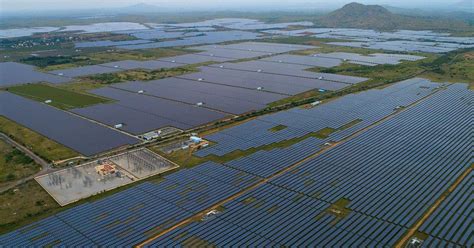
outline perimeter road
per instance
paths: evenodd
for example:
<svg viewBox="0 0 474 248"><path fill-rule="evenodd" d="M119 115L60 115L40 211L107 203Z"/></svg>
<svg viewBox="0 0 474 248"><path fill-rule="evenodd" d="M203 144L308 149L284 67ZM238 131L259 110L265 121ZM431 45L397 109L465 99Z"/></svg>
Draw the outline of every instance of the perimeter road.
<svg viewBox="0 0 474 248"><path fill-rule="evenodd" d="M12 139L4 133L0 133L0 139L5 141L8 145L9 144L24 153L42 167L41 171L35 174L25 178L20 179L14 182L7 184L6 186L0 187L0 193L2 193L18 186L30 180L39 175L45 174L53 170L50 163L49 163L24 146Z"/></svg>
<svg viewBox="0 0 474 248"><path fill-rule="evenodd" d="M268 181L272 179L280 176L304 163L335 147L363 133L367 130L384 122L390 119L400 113L409 109L439 91L440 90L436 90L431 93L399 111L393 113L370 125L358 131L338 142L334 143L330 146L324 148L319 151L288 167L274 174L269 177L265 178L253 185L248 187L237 193L221 201L178 223L167 229L160 232L154 236L136 245L137 248L141 248L156 239L176 229L191 223L202 218L206 213L222 205L231 201L256 188L264 184Z"/></svg>
<svg viewBox="0 0 474 248"><path fill-rule="evenodd" d="M424 214L421 219L418 220L398 242L395 246L395 248L401 248L405 246L409 240L418 230L422 225L438 208L446 199L459 185L473 170L473 165L470 167L460 176L457 179L450 188L441 195L436 201Z"/></svg>
<svg viewBox="0 0 474 248"><path fill-rule="evenodd" d="M11 145L24 153L29 157L35 161L35 162L41 166L43 171L47 170L50 168L50 164L46 161L37 155L26 147L20 144L5 134L4 133L0 133L0 139L4 140L7 143Z"/></svg>

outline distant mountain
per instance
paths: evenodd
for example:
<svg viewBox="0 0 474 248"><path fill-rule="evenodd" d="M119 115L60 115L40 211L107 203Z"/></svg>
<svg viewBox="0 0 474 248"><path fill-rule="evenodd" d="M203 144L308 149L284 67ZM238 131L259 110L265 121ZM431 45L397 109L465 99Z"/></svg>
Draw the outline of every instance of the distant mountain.
<svg viewBox="0 0 474 248"><path fill-rule="evenodd" d="M150 4L143 3L140 3L122 8L119 9L120 12L135 13L144 13L163 12L167 10L167 9L154 5Z"/></svg>
<svg viewBox="0 0 474 248"><path fill-rule="evenodd" d="M463 21L472 25L474 24L474 8L470 9L455 8L447 9L422 9L416 8L412 9L395 7L387 5L381 5L386 9L395 14L405 15L419 17L441 17L447 19L459 20Z"/></svg>
<svg viewBox="0 0 474 248"><path fill-rule="evenodd" d="M378 5L364 5L356 2L345 5L341 8L327 14L318 19L318 24L328 27L362 28L384 30L407 29L456 30L465 30L470 28L468 24L463 21L423 16L424 17L418 16L395 14L383 7Z"/></svg>
<svg viewBox="0 0 474 248"><path fill-rule="evenodd" d="M455 6L463 8L470 9L472 13L474 6L474 1L472 0L462 0L464 1L460 1L456 3L455 2Z"/></svg>

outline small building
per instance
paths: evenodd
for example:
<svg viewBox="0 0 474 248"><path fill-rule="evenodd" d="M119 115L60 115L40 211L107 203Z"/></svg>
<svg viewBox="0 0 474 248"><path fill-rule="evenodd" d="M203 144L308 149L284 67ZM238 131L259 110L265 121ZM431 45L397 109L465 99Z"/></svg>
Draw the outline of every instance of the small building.
<svg viewBox="0 0 474 248"><path fill-rule="evenodd" d="M203 106L205 104L203 102L200 102L196 103L196 106Z"/></svg>
<svg viewBox="0 0 474 248"><path fill-rule="evenodd" d="M48 99L49 100L45 100L44 103L48 104L52 103L52 100Z"/></svg>
<svg viewBox="0 0 474 248"><path fill-rule="evenodd" d="M263 87L257 87L257 90L263 90Z"/></svg>
<svg viewBox="0 0 474 248"><path fill-rule="evenodd" d="M109 161L103 161L103 162L94 168L99 175L104 176L105 176L117 173L116 165Z"/></svg>
<svg viewBox="0 0 474 248"><path fill-rule="evenodd" d="M322 89L318 89L318 92L325 92L327 90Z"/></svg>
<svg viewBox="0 0 474 248"><path fill-rule="evenodd" d="M192 136L190 137L190 141L192 141L194 143L199 143L203 141L203 139L197 136Z"/></svg>
<svg viewBox="0 0 474 248"><path fill-rule="evenodd" d="M139 89L138 94L143 94L144 92L144 90L140 90Z"/></svg>
<svg viewBox="0 0 474 248"><path fill-rule="evenodd" d="M142 135L142 138L145 140L149 141L160 137L161 131L151 131L153 132L149 132Z"/></svg>
<svg viewBox="0 0 474 248"><path fill-rule="evenodd" d="M322 103L322 101L316 101L310 104L313 106L316 106Z"/></svg>
<svg viewBox="0 0 474 248"><path fill-rule="evenodd" d="M123 124L121 123L117 123L119 124L115 124L114 127L114 128L119 129L117 128L122 128L123 126Z"/></svg>

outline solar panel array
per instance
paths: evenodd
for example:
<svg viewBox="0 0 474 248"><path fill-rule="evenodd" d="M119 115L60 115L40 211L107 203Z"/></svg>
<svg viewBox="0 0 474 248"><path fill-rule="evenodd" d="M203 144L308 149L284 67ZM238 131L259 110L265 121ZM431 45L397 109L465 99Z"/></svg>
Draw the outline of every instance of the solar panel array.
<svg viewBox="0 0 474 248"><path fill-rule="evenodd" d="M246 30L260 30L271 29L286 28L290 26L312 26L314 23L306 21L298 22L274 23L265 23L261 21L253 19L241 18L217 18L219 19L214 19L197 22L186 23L170 24L156 24L151 26L158 28L169 30L177 30L186 28L189 29L196 29L211 28L217 26L231 29Z"/></svg>
<svg viewBox="0 0 474 248"><path fill-rule="evenodd" d="M334 202L342 198L350 199L350 203L347 207L353 211L406 228L411 227L435 202L474 161L472 154L472 119L470 115L473 93L466 89L466 85L454 85L435 94L407 110L402 112L352 139L333 148L300 166L295 170L269 182L275 185L329 202ZM468 243L459 243L448 236L438 237L462 246ZM463 240L468 240L473 235L467 231ZM312 182L309 187L305 182ZM472 202L468 198L463 201ZM456 216L450 215L450 220ZM449 200L449 204L455 203ZM450 229L449 225L445 228Z"/></svg>
<svg viewBox="0 0 474 248"><path fill-rule="evenodd" d="M426 57L409 55L385 54L378 53L367 55L369 56L354 53L338 52L332 52L334 53L318 54L314 54L313 57L320 57L325 58L338 59L343 60L350 63L357 64L372 66L384 64L388 64L395 65L401 63L401 60L417 61Z"/></svg>
<svg viewBox="0 0 474 248"><path fill-rule="evenodd" d="M367 56L354 53L334 52L335 53L317 54L309 56L295 55L287 54L274 56L261 59L262 61L266 61L278 63L304 65L308 66L329 68L341 65L344 62L363 65L372 66L383 64L390 64L395 65L401 63L401 60L416 61L425 58L421 56L398 54L389 54L375 53Z"/></svg>
<svg viewBox="0 0 474 248"><path fill-rule="evenodd" d="M151 70L175 68L189 64L193 64L207 62L224 62L233 60L254 58L263 56L267 56L272 54L314 48L316 47L311 46L256 42L245 42L236 44L224 45L206 46L192 47L193 50L203 51L198 53L181 55L177 56L160 58L156 60L147 60L145 61L131 60L116 61L102 64L77 67L50 71L51 76L47 75L52 78L59 76L64 81L70 81L69 78L108 73L113 73L126 70L141 69ZM134 45L140 45L147 42L140 42L134 40L126 42L137 43ZM101 44L108 44L111 42L105 41L95 42ZM25 67L26 65L17 64Z"/></svg>
<svg viewBox="0 0 474 248"><path fill-rule="evenodd" d="M436 93L418 104L352 139L335 147L256 188L222 206L223 211L213 218L174 229L151 242L147 247L216 245L221 246L309 246L315 244L328 247L355 246L394 246L407 231L474 161L472 157L472 136L468 135L472 122L469 115L473 94L463 85L454 85ZM449 220L455 226L437 225L438 229L446 228L465 242L463 244L447 236L427 237L427 248L430 244L472 247L472 222L469 216L459 216L446 212L446 206L457 206L461 214L472 214L472 194L466 193L472 190L472 177L468 177L437 212L434 218L446 216L447 220L437 219L444 223ZM341 199L347 199L346 210L350 212L341 218L327 210ZM256 162L246 162L258 166Z"/></svg>
<svg viewBox="0 0 474 248"><path fill-rule="evenodd" d="M307 28L309 29L291 30L269 30L264 32L274 35L299 36L313 36L319 38L350 40L349 42L329 42L329 44L344 46L358 47L374 49L379 49L404 52L416 52L443 53L463 48L467 48L474 47L474 39L471 37L458 37L452 36L448 33L438 33L430 31L423 31L401 30L394 32L381 32L372 30L362 29L332 28Z"/></svg>
<svg viewBox="0 0 474 248"><path fill-rule="evenodd" d="M75 43L75 47L78 48L82 48L99 47L112 46L127 45L131 45L149 43L153 41L147 40L142 40L138 39L140 40L135 40L115 41L106 40L102 41L95 41L79 42Z"/></svg>
<svg viewBox="0 0 474 248"><path fill-rule="evenodd" d="M319 151L326 141L315 137L311 137L285 148L275 148L271 150L261 150L250 155L233 160L225 164L225 165L257 176L266 178L280 171L288 166L297 162Z"/></svg>
<svg viewBox="0 0 474 248"><path fill-rule="evenodd" d="M78 152L84 155L88 156L107 151L122 146L139 143L137 139L116 131L110 129L71 114L38 102L31 100L6 92L0 92L0 114L13 121Z"/></svg>
<svg viewBox="0 0 474 248"><path fill-rule="evenodd" d="M202 32L194 36L184 36L179 39L171 40L167 40L149 43L142 44L128 45L124 45L116 46L117 48L130 50L141 49L162 48L166 47L189 46L205 44L210 44L226 42L230 41L247 40L253 40L259 38L260 34L252 32L231 30L229 31L224 31Z"/></svg>
<svg viewBox="0 0 474 248"><path fill-rule="evenodd" d="M70 246L87 245L100 246L135 245L227 199L214 215L172 229L148 243L146 247L181 246L310 246L316 244L329 247L354 246L370 247L394 246L447 189L472 165L472 107L473 93L461 84L454 84L440 90L407 109L320 154L315 154L324 140L309 138L287 148L254 153L245 161L241 158L222 165L209 162L168 175L160 184L145 183L102 200L78 206L0 237L0 245L23 246ZM429 234L423 245L463 246L472 247L472 193L472 171L431 216L420 230ZM410 85L427 87L428 83L418 81L401 82L385 89L389 92L403 92L412 98ZM385 92L380 98L372 98L371 106L386 100L396 101ZM267 181L261 181L277 172L281 173ZM242 190L246 191L235 198L228 199ZM303 162L302 159L312 154L316 155ZM334 206L342 200L346 203L342 206ZM287 167L301 161L296 168ZM260 122L246 125L266 125ZM453 229L467 231L457 233ZM380 94L383 90L368 95ZM249 135L252 129L246 129Z"/></svg>
<svg viewBox="0 0 474 248"><path fill-rule="evenodd" d="M425 246L437 246L440 239L453 241L455 243L467 247L474 247L474 234L473 230L474 216L473 217L474 207L473 203L474 199L474 173L472 170L449 196L448 196L438 208L422 226L419 230L439 239L432 239L431 242L426 242Z"/></svg>
<svg viewBox="0 0 474 248"><path fill-rule="evenodd" d="M70 110L75 113L100 122L113 126L117 124L122 124L122 129L134 134L139 134L164 127L168 126L172 126L183 129L187 129L198 126L224 118L227 114L189 104L165 99L109 87L92 90L91 93L116 100L116 102L96 105L83 108L74 109Z"/></svg>
<svg viewBox="0 0 474 248"><path fill-rule="evenodd" d="M190 216L203 208L209 207L223 199L254 183L256 178L244 173L212 163L207 163L191 169L183 170L165 177L164 181L158 184L150 183L144 183L99 201L83 204L60 213L5 235L0 236L0 246L10 246L14 247L25 246L33 247L54 246L131 246L146 239L155 232L169 227Z"/></svg>
<svg viewBox="0 0 474 248"><path fill-rule="evenodd" d="M84 66L66 69L56 70L50 71L50 73L71 78L73 77L77 77L96 74L113 73L121 71L121 69L108 67L97 65L90 65L88 66Z"/></svg>
<svg viewBox="0 0 474 248"><path fill-rule="evenodd" d="M445 53L459 49L470 48L474 47L474 44L467 45L461 44L448 43L426 42L411 41L395 40L396 41L355 42L333 42L327 43L332 45L345 46L362 48L377 49L394 51L405 52L415 52L438 53Z"/></svg>
<svg viewBox="0 0 474 248"><path fill-rule="evenodd" d="M350 86L350 84L320 79L313 75L313 78L302 77L279 74L262 72L258 72L257 70L245 70L235 69L234 64L228 64L216 65L201 67L199 67L200 72L182 75L177 77L179 78L205 82L243 88L264 90L270 92L287 95L295 95L304 92L317 89L330 90L338 90ZM335 79L338 75L333 74Z"/></svg>
<svg viewBox="0 0 474 248"><path fill-rule="evenodd" d="M395 112L400 106L407 106L432 93L439 85L425 79L415 78L392 85L383 89L375 89L355 94L348 95L322 105L307 109L297 108L260 117L248 122L207 136L206 138L217 143L197 152L196 156L205 156L212 154L221 156L236 150L243 150L299 137L328 128L338 129L344 125L360 120L355 125L343 130L337 130L328 137L333 141L339 141L355 132L364 128ZM287 128L277 132L270 131L271 128L279 125L287 126Z"/></svg>
<svg viewBox="0 0 474 248"><path fill-rule="evenodd" d="M266 184L245 194L230 202L223 205L224 212L211 219L200 222L196 222L181 228L173 230L155 240L146 247L215 245L219 247L232 246L269 246L304 247L316 244L329 247L339 247L349 244L353 246L367 247L394 243L399 235L405 230L398 226L388 223L357 213L352 213L344 219L338 222L335 217L324 212L331 205L326 202L277 187L270 184Z"/></svg>
<svg viewBox="0 0 474 248"><path fill-rule="evenodd" d="M18 84L23 84L39 82L47 82L56 84L68 82L71 80L68 78L37 71L34 66L19 63L11 62L4 62L0 64L0 87L3 87Z"/></svg>
<svg viewBox="0 0 474 248"><path fill-rule="evenodd" d="M222 45L208 45L196 47L192 48L195 49L201 50L216 49L239 50L248 51L252 51L270 53L283 53L300 50L312 49L319 48L315 46L292 44L273 43L265 42L241 42L241 43Z"/></svg>
<svg viewBox="0 0 474 248"><path fill-rule="evenodd" d="M288 76L305 78L312 79L317 79L323 81L330 82L326 87L328 90L341 87L344 87L337 84L337 83L348 84L356 84L368 80L368 78L359 77L342 75L327 73L320 73L308 71L306 70L315 67L307 65L293 64L273 63L262 60L253 60L251 61L247 61L235 63L225 63L221 64L211 65L211 67L216 67L237 70L252 72L257 72L267 74L271 74Z"/></svg>
<svg viewBox="0 0 474 248"><path fill-rule="evenodd" d="M117 88L133 92L144 91L144 94L186 103L195 105L200 102L207 108L215 109L221 111L234 114L240 114L264 108L269 103L285 98L287 96L267 92L227 86L199 82L176 78L165 78L165 79L143 82L131 82L113 85L113 88Z"/></svg>
<svg viewBox="0 0 474 248"><path fill-rule="evenodd" d="M303 56L299 55L283 54L285 55L280 55L269 57L262 59L262 61L276 62L280 63L291 64L303 65L315 67L320 67L329 68L341 65L342 64L342 60L341 59L333 58L319 57L311 56Z"/></svg>

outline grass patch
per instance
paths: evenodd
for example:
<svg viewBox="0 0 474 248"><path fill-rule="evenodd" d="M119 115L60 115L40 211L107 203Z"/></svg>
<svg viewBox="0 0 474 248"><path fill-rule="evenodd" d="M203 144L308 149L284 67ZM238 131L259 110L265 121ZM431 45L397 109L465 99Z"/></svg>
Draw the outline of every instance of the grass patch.
<svg viewBox="0 0 474 248"><path fill-rule="evenodd" d="M242 199L242 203L245 205L248 205L258 200L256 199L258 198L253 197L249 197L243 200Z"/></svg>
<svg viewBox="0 0 474 248"><path fill-rule="evenodd" d="M78 153L35 132L12 121L4 117L0 116L0 132L7 134L18 142L26 145L30 149L38 155L47 160L51 161L55 161L78 156Z"/></svg>
<svg viewBox="0 0 474 248"><path fill-rule="evenodd" d="M287 104L305 99L320 96L325 93L322 93L315 90L311 90L309 91L292 96L273 102L268 104L267 107L276 107L282 105Z"/></svg>
<svg viewBox="0 0 474 248"><path fill-rule="evenodd" d="M279 125L275 126L269 129L268 131L273 132L277 132L283 130L287 128L287 126L283 125Z"/></svg>
<svg viewBox="0 0 474 248"><path fill-rule="evenodd" d="M472 90L474 87L474 52L472 49L461 53L451 53L447 54L445 58L439 59L434 63L439 63L438 67L430 71L426 72L420 75L431 80L439 82L462 82L469 83Z"/></svg>
<svg viewBox="0 0 474 248"><path fill-rule="evenodd" d="M155 152L156 152L179 165L182 167L192 167L208 161L212 161L218 163L225 163L230 161L236 159L243 157L248 156L258 151L263 150L268 151L277 148L285 148L300 142L310 137L315 137L321 139L327 138L329 135L338 130L331 128L325 128L316 132L310 133L301 137L296 138L274 143L248 149L243 151L241 150L236 150L227 154L222 156L210 155L203 157L199 157L195 156L188 150L181 150L175 151L169 154L164 153L160 151L159 147L155 146L149 148Z"/></svg>
<svg viewBox="0 0 474 248"><path fill-rule="evenodd" d="M34 161L19 150L6 143L2 140L0 140L0 184L9 182L21 179L35 174L40 170L40 166L34 162Z"/></svg>
<svg viewBox="0 0 474 248"><path fill-rule="evenodd" d="M357 119L355 120L354 120L346 124L345 124L337 129L339 131L341 131L349 128L363 121L361 120L363 119Z"/></svg>
<svg viewBox="0 0 474 248"><path fill-rule="evenodd" d="M287 37L267 39L263 41L281 43L296 44L316 46L319 48L303 50L291 52L293 54L306 55L310 55L316 53L346 52L357 53L367 55L367 54L380 52L383 50L378 50L362 48L350 47L331 45L325 43L332 42L341 42L345 40L333 39L318 38L306 36L299 37Z"/></svg>
<svg viewBox="0 0 474 248"><path fill-rule="evenodd" d="M132 81L146 81L162 79L163 78L176 76L194 72L198 72L195 65L191 66L186 66L174 68L164 68L150 71L141 69L124 71L112 73L101 74L83 77L81 79L87 82L90 82L104 84L112 84L121 82Z"/></svg>
<svg viewBox="0 0 474 248"><path fill-rule="evenodd" d="M190 50L166 48L159 48L155 49L148 49L132 51L121 50L119 51L96 51L88 53L86 52L81 55L63 56L28 57L22 61L39 67L43 70L46 71L56 70L72 68L81 66L92 65L124 60L151 60L163 57L170 57L190 53Z"/></svg>
<svg viewBox="0 0 474 248"><path fill-rule="evenodd" d="M370 78L368 81L355 85L355 87L370 86L372 85L385 84L401 81L423 73L427 69L422 62L427 60L432 61L436 58L434 54L429 58L423 60L411 62L407 61L396 65L384 65L368 66L346 63L336 67L330 68L320 68L318 67L309 69L309 71L326 73L330 73Z"/></svg>
<svg viewBox="0 0 474 248"><path fill-rule="evenodd" d="M110 100L100 97L96 96L72 91L51 86L44 84L27 84L25 85L18 86L7 88L8 91L21 96L34 100L42 102L46 100L52 100L52 103L48 104L62 109L67 109L83 107L103 103L110 101Z"/></svg>
<svg viewBox="0 0 474 248"><path fill-rule="evenodd" d="M335 225L341 220L347 217L352 211L352 210L347 207L351 202L349 199L343 198L341 198L335 202L328 207L325 211L316 216L316 219L319 219L326 215L331 215L337 217L331 223L331 225Z"/></svg>
<svg viewBox="0 0 474 248"><path fill-rule="evenodd" d="M205 157L205 159L215 162L220 163L225 163L235 159L243 157L248 156L258 151L263 150L268 151L277 148L285 148L300 142L310 137L314 137L322 139L326 138L335 131L335 129L329 128L325 128L317 132L310 133L301 137L296 138L273 143L257 147L242 151L243 150L236 150L232 152L222 156L210 155Z"/></svg>
<svg viewBox="0 0 474 248"><path fill-rule="evenodd" d="M26 183L21 185L15 190L10 190L1 194L0 195L0 233L10 229L8 227L12 225L16 227L14 224L22 220L31 219L43 213L55 208L59 208L59 206L49 194L38 184L33 180L31 180Z"/></svg>

